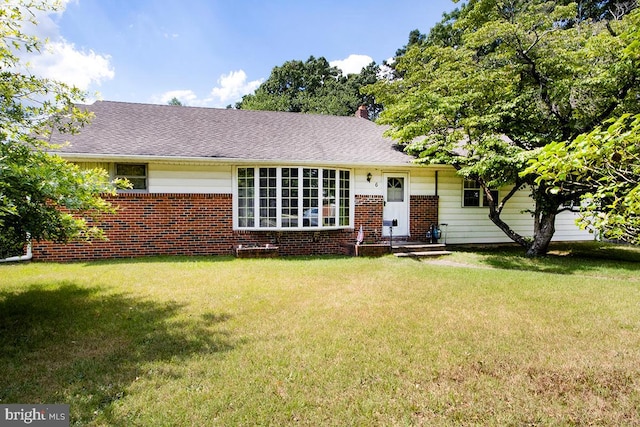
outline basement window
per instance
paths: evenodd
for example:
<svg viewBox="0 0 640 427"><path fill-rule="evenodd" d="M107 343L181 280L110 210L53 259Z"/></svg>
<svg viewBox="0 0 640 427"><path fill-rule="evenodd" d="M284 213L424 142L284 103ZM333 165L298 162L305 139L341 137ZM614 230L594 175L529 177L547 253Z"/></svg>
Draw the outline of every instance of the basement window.
<svg viewBox="0 0 640 427"><path fill-rule="evenodd" d="M464 180L463 189L463 207L489 207L489 201L486 195L479 184L474 180ZM490 191L494 200L497 200L499 192L495 189L491 189Z"/></svg>
<svg viewBox="0 0 640 427"><path fill-rule="evenodd" d="M139 192L147 190L147 164L142 164L119 163L115 165L115 178L125 178L132 184L132 188L125 191L137 191Z"/></svg>

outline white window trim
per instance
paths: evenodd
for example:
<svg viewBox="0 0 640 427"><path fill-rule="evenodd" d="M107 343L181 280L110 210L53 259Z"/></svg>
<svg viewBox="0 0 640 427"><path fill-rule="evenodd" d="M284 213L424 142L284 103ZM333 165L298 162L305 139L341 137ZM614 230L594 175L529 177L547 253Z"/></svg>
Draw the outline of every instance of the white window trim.
<svg viewBox="0 0 640 427"><path fill-rule="evenodd" d="M117 170L117 165L121 165L125 164L132 165L141 165L145 167L145 173L144 177L146 185L144 189L118 189L118 193L149 193L149 167L148 163L132 162L115 162L110 165L110 175L112 179L127 177L126 176L118 175L116 174ZM142 178L142 176L135 176L137 177L130 176L133 178Z"/></svg>
<svg viewBox="0 0 640 427"><path fill-rule="evenodd" d="M292 165L288 166L264 165L244 165L234 167L232 181L233 200L232 207L233 229L240 231L309 231L353 229L355 204L354 185L355 176L353 169L335 167L305 166ZM303 169L318 169L318 226L304 226L301 220L296 227L282 227L282 168L295 168L299 169L298 178L300 182L298 196L299 219L303 219L304 204L303 185ZM336 170L335 184L335 199L340 201L340 171L349 171L349 214L348 225L339 225L340 217L340 205L336 206L335 213L335 225L323 225L322 207L323 191L323 170ZM259 168L276 168L276 227L260 227L260 205ZM245 168L254 168L254 217L255 221L253 227L240 227L238 213L238 193L239 189L238 176L238 170Z"/></svg>
<svg viewBox="0 0 640 427"><path fill-rule="evenodd" d="M469 209L488 208L489 206L488 204L484 205L485 196L484 191L482 187L476 188L467 187L466 184L467 181L471 181L476 182L472 180L467 180L463 178L462 183L461 204L462 208ZM465 203L465 190L475 190L479 191L479 206L467 205ZM490 192L495 192L499 199L499 189L490 188Z"/></svg>

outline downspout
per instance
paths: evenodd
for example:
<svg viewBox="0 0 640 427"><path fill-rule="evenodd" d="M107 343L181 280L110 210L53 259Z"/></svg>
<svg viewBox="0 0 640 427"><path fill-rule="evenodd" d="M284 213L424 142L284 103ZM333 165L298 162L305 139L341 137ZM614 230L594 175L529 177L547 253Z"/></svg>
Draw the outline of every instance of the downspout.
<svg viewBox="0 0 640 427"><path fill-rule="evenodd" d="M436 170L435 173L435 196L438 196L438 170Z"/></svg>
<svg viewBox="0 0 640 427"><path fill-rule="evenodd" d="M9 262L15 262L28 261L32 259L33 257L31 243L30 239L27 245L26 251L25 255L16 256L3 259L0 259L0 263Z"/></svg>

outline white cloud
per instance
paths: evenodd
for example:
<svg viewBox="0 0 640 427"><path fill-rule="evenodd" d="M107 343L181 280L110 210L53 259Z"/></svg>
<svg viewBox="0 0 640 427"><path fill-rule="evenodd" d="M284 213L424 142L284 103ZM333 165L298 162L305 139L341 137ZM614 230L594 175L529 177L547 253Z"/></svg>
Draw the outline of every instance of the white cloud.
<svg viewBox="0 0 640 427"><path fill-rule="evenodd" d="M251 93L257 89L263 81L263 79L247 82L247 78L246 73L242 70L232 71L228 74L223 74L217 81L218 85L211 90L211 94L214 99L212 100L218 105L224 105L238 101L245 95Z"/></svg>
<svg viewBox="0 0 640 427"><path fill-rule="evenodd" d="M54 18L63 14L67 4L72 0L64 0L59 3L60 7L56 12L48 12L34 11L37 22L36 26L28 22L22 22L22 31L36 36L41 40L50 40L40 52L31 53L21 52L22 59L27 62L29 71L36 76L57 80L77 87L85 91L89 90L92 84L100 85L103 81L113 79L116 74L110 62L111 56L99 54L91 50L87 52L76 48L74 44L67 41L60 35L59 28Z"/></svg>
<svg viewBox="0 0 640 427"><path fill-rule="evenodd" d="M115 73L110 63L110 56L97 54L93 51L85 52L76 49L75 45L67 42L63 38L58 41L49 43L46 49L39 54L29 58L31 72L39 76L63 82L87 91L92 84L100 85L104 80L114 79Z"/></svg>
<svg viewBox="0 0 640 427"><path fill-rule="evenodd" d="M330 61L330 65L338 68L342 71L344 75L353 74L359 74L363 68L370 64L373 60L370 56L366 55L350 54L346 59Z"/></svg>
<svg viewBox="0 0 640 427"><path fill-rule="evenodd" d="M177 98L183 105L194 106L199 103L197 95L191 90L173 90L164 93L161 95L153 99L153 103L166 104L174 98Z"/></svg>
<svg viewBox="0 0 640 427"><path fill-rule="evenodd" d="M263 79L247 82L247 78L246 73L242 70L232 71L228 74L223 74L217 81L217 85L211 91L209 96L205 98L199 98L197 94L192 90L186 89L168 91L160 95L152 97L151 102L158 104L166 104L175 97L185 105L199 107L210 107L223 108L228 105L240 101L242 96L254 92L263 81Z"/></svg>

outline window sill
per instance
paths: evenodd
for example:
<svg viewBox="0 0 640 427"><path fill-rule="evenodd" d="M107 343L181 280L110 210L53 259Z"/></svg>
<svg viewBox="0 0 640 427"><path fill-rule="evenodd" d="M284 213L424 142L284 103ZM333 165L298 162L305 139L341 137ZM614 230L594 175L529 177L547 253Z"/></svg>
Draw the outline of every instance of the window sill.
<svg viewBox="0 0 640 427"><path fill-rule="evenodd" d="M324 227L280 227L282 228L274 227L265 227L259 228L253 227L234 227L234 231L242 231L244 232L248 231L263 232L300 232L309 231L314 232L325 231L348 230L352 230L355 228L352 226L340 226L332 227L326 226Z"/></svg>

